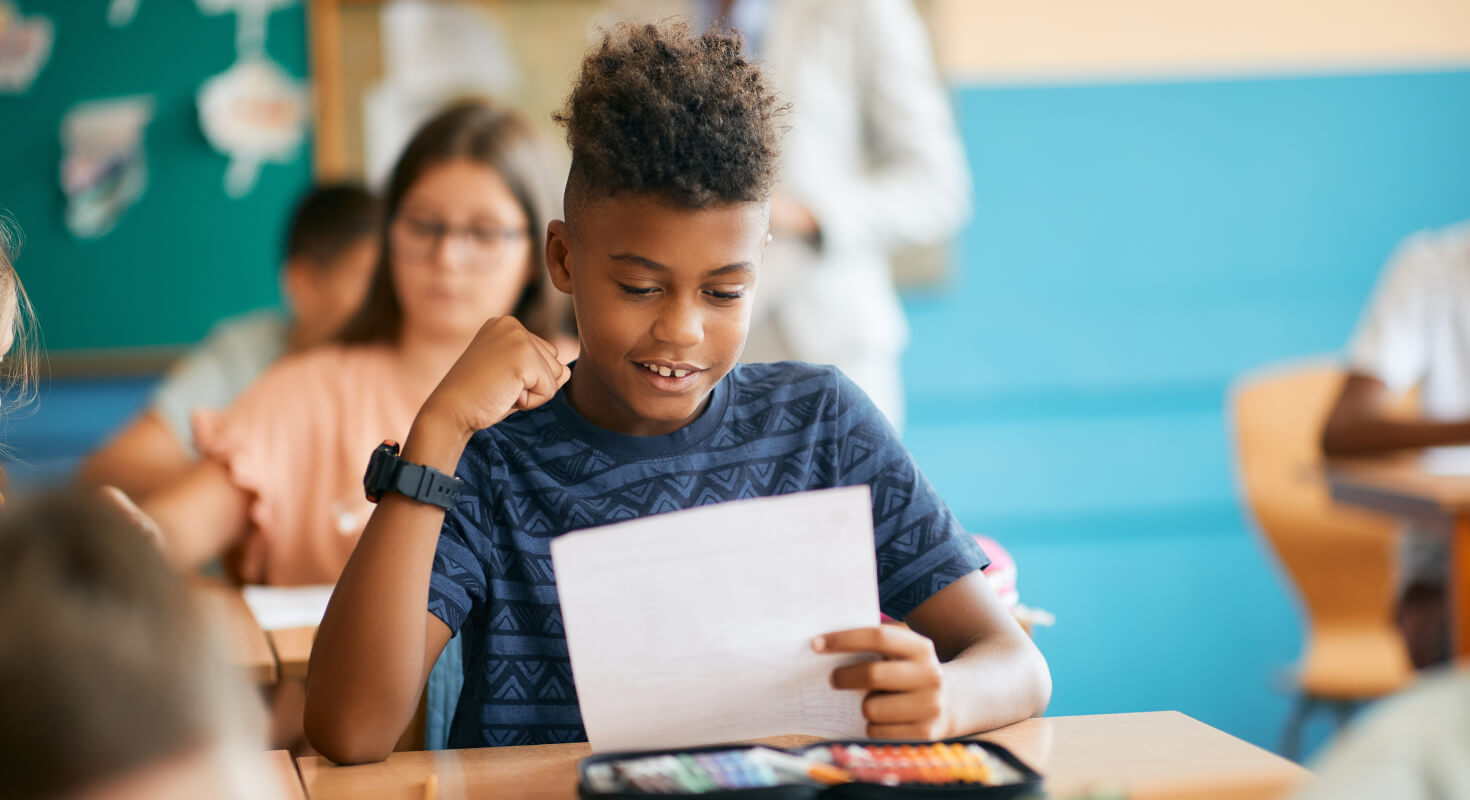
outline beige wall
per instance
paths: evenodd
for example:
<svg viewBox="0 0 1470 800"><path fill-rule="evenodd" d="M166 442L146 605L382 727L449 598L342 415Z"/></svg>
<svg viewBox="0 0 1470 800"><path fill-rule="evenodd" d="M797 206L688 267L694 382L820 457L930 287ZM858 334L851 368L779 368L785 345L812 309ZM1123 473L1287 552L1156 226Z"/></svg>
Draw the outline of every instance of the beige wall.
<svg viewBox="0 0 1470 800"><path fill-rule="evenodd" d="M1470 0L917 0L929 22L941 68L949 79L980 83L1054 82L1415 70L1470 66Z"/></svg>

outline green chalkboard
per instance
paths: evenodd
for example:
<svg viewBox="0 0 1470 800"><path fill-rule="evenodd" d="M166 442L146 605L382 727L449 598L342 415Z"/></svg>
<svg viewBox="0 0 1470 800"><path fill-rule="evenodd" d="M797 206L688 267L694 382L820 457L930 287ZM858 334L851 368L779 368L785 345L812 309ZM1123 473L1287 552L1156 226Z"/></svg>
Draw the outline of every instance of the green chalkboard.
<svg viewBox="0 0 1470 800"><path fill-rule="evenodd" d="M311 178L309 144L291 164L266 163L252 192L236 200L225 195L223 179L229 161L210 147L200 131L196 102L198 84L235 63L235 14L205 15L192 0L139 0L134 18L124 27L109 26L107 0L12 0L23 15L42 14L54 21L54 43L50 58L26 94L0 94L0 205L21 227L26 242L16 265L35 305L47 350L54 357L86 350L166 347L198 340L215 320L241 311L278 304L277 274L285 215ZM74 238L64 225L64 198L58 178L61 153L59 127L65 112L82 101L151 94L155 112L146 134L148 181L145 193L109 233L91 241ZM306 75L306 9L299 5L276 11L269 19L267 51L288 74Z"/></svg>

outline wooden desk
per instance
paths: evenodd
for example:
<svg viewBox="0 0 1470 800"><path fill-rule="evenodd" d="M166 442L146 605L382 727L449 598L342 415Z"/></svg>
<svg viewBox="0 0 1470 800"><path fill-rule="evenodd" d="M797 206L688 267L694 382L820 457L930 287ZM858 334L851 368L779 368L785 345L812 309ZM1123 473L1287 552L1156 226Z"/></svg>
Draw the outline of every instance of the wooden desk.
<svg viewBox="0 0 1470 800"><path fill-rule="evenodd" d="M266 753L272 771L278 776L281 789L281 796L287 800L308 800L297 769L291 758L289 751L285 750L276 750Z"/></svg>
<svg viewBox="0 0 1470 800"><path fill-rule="evenodd" d="M308 664L317 629L313 626L275 630L266 632L276 656L281 680L306 679Z"/></svg>
<svg viewBox="0 0 1470 800"><path fill-rule="evenodd" d="M270 642L245 603L239 589L215 580L197 579L194 584L205 619L222 631L225 645L233 662L242 665L247 671L251 680L259 684L268 685L276 683L278 676L276 656Z"/></svg>
<svg viewBox="0 0 1470 800"><path fill-rule="evenodd" d="M1310 776L1302 767L1176 712L1144 713L1031 719L979 737L1003 744L1046 777L1048 791L1061 797L1095 788L1124 788L1132 800L1194 800L1217 797L1238 800L1279 798ZM382 763L340 768L317 756L297 760L310 800L348 798L420 800L427 774L437 774L441 798L491 796L501 800L571 800L576 797L576 764L591 751L586 744L576 744L429 752L398 752ZM765 741L787 747L814 741L812 737L787 736Z"/></svg>
<svg viewBox="0 0 1470 800"><path fill-rule="evenodd" d="M1326 469L1326 477L1332 496L1337 501L1408 519L1454 520L1450 551L1449 578L1452 651L1460 661L1470 658L1470 477L1437 475L1426 472L1415 459L1394 459L1330 462Z"/></svg>

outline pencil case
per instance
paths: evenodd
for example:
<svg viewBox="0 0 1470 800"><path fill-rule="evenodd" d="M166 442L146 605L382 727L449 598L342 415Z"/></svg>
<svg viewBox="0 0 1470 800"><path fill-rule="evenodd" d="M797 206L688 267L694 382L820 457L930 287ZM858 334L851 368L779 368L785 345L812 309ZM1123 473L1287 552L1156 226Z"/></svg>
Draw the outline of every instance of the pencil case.
<svg viewBox="0 0 1470 800"><path fill-rule="evenodd" d="M990 742L958 739L941 742L872 740L826 741L799 748L784 749L755 745L717 745L688 749L609 753L590 756L579 763L579 794L582 800L633 800L651 795L697 795L702 800L939 800L958 797L1005 800L1041 794L1043 777L1002 746ZM976 762L987 764L981 775Z"/></svg>

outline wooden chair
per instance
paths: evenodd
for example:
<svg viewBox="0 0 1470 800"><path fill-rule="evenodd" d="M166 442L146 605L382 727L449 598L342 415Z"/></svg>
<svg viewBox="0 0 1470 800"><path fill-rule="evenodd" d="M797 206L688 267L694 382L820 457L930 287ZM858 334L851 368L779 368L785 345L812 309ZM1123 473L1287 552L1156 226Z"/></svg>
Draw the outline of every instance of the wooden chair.
<svg viewBox="0 0 1470 800"><path fill-rule="evenodd" d="M1238 379L1230 395L1237 452L1239 483L1247 505L1287 574L1306 614L1306 639L1296 676L1297 703L1283 734L1282 755L1299 757L1301 733L1309 714L1324 705L1334 708L1339 727L1360 703L1400 690L1412 680L1413 672L1401 634L1393 622L1397 594L1395 527L1393 521L1333 503L1321 471L1320 431L1346 375L1334 366L1320 364L1263 370Z"/></svg>

